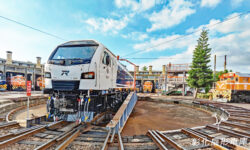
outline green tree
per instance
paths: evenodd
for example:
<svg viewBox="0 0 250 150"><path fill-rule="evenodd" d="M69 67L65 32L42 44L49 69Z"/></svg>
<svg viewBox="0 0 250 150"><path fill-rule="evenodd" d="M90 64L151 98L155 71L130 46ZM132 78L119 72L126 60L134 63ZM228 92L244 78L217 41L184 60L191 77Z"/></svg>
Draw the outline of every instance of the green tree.
<svg viewBox="0 0 250 150"><path fill-rule="evenodd" d="M197 41L198 43L193 53L193 56L191 68L189 72L188 73L189 75L187 81L189 86L196 89L195 90L194 96L196 99L198 89L201 88L207 88L205 89L211 88L213 80L213 76L212 71L210 68L210 65L208 65L210 61L211 53L211 48L209 48L208 39L208 31L206 30L202 30L201 34L198 40Z"/></svg>
<svg viewBox="0 0 250 150"><path fill-rule="evenodd" d="M147 67L145 66L143 66L142 70L145 71L147 71Z"/></svg>
<svg viewBox="0 0 250 150"><path fill-rule="evenodd" d="M225 73L228 73L228 70L224 70L226 71L220 71L215 73L215 82L216 82L220 80L219 77L220 76ZM230 72L232 72L231 69Z"/></svg>

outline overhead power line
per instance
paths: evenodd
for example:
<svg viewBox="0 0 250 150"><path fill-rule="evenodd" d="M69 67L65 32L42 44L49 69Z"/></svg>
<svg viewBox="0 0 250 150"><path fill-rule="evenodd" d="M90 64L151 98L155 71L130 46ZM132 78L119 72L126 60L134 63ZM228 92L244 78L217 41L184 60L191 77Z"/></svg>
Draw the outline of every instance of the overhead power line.
<svg viewBox="0 0 250 150"><path fill-rule="evenodd" d="M124 57L127 56L131 55L134 54L132 55L139 53L150 50L151 49L167 43L169 43L179 39L182 39L183 38L191 35L201 31L202 30L204 29L199 29L197 30L196 30L192 32L188 33L190 34L183 35L173 39L169 40L167 40L158 44L154 45L143 50L142 50L135 52L130 53L124 56ZM221 24L228 21L239 17L247 14L250 13L250 9L249 11L244 12L232 17L226 19L220 22L218 22L206 27L208 29L215 26L219 24Z"/></svg>
<svg viewBox="0 0 250 150"><path fill-rule="evenodd" d="M154 57L146 57L148 58L142 57L129 57L125 58L122 59L134 59L136 60L137 58L137 60L142 59L163 59L167 60L176 59L180 60L187 59L193 59L191 58L178 58L170 57L166 58L158 57L160 58ZM224 57L225 55L218 56L217 54L217 57Z"/></svg>
<svg viewBox="0 0 250 150"><path fill-rule="evenodd" d="M11 19L7 17L1 16L0 14L0 18L2 18L3 19L17 24L28 28L39 32L55 38L65 41L67 41L67 40L63 38L53 34L46 32L31 26L25 24L15 20Z"/></svg>

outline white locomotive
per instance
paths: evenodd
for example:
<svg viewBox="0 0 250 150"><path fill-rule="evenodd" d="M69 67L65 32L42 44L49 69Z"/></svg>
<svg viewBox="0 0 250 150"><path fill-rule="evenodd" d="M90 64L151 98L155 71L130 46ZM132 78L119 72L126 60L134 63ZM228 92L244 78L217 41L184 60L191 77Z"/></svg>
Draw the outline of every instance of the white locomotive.
<svg viewBox="0 0 250 150"><path fill-rule="evenodd" d="M130 88L132 88L133 82L133 78L124 66L117 60L115 55L102 44L94 40L82 40L80 41L70 41L56 47L50 56L45 66L45 86L44 93L50 94L50 96L47 105L48 114L53 117L65 120L72 121L80 120L81 121L90 121L94 115L109 109L113 110L117 110L127 95Z"/></svg>

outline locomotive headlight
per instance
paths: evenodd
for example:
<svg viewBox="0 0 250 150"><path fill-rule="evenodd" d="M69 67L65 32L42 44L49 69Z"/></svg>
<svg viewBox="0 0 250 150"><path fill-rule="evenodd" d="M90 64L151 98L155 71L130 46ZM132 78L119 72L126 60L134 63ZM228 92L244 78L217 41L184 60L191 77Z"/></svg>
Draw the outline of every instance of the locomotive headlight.
<svg viewBox="0 0 250 150"><path fill-rule="evenodd" d="M45 72L44 77L47 78L51 78L51 73L49 72Z"/></svg>
<svg viewBox="0 0 250 150"><path fill-rule="evenodd" d="M93 72L88 72L86 73L82 73L81 75L81 79L94 79L95 77L95 73Z"/></svg>

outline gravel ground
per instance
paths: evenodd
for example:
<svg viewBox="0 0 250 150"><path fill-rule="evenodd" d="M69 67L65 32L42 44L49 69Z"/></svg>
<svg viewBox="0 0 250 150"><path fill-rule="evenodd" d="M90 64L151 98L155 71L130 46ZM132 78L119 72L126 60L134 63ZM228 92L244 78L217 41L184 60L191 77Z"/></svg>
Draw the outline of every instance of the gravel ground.
<svg viewBox="0 0 250 150"><path fill-rule="evenodd" d="M146 134L148 130L152 129L157 130L163 131L166 130L173 130L182 128L186 128L205 125L214 123L215 119L210 115L202 111L195 109L178 105L162 103L158 102L140 101L138 101L125 126L122 133L123 136L127 135L129 136Z"/></svg>

